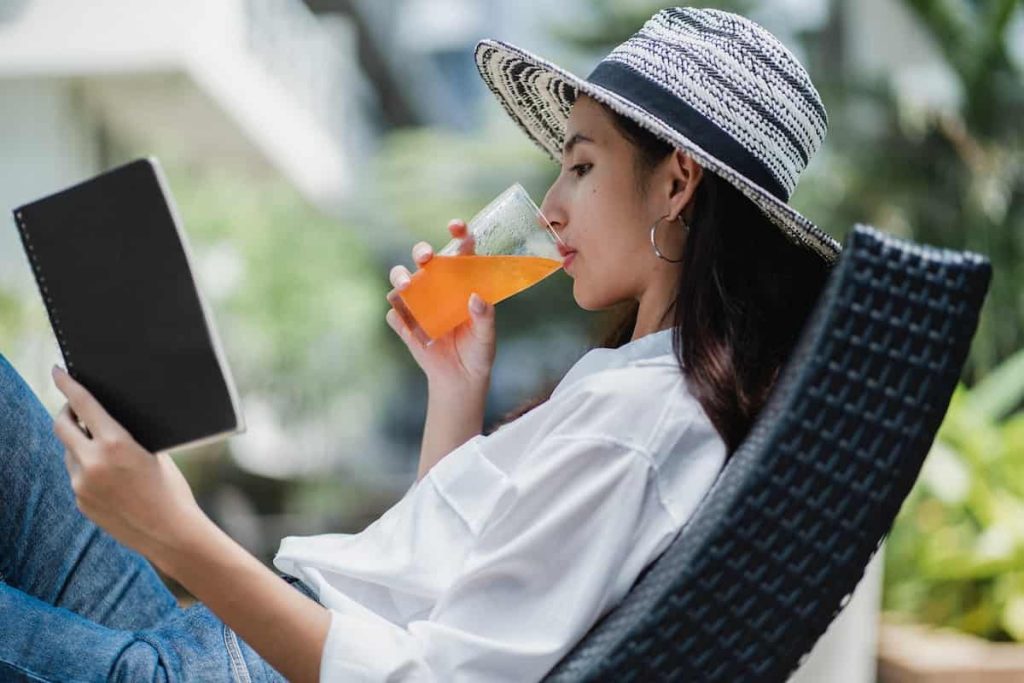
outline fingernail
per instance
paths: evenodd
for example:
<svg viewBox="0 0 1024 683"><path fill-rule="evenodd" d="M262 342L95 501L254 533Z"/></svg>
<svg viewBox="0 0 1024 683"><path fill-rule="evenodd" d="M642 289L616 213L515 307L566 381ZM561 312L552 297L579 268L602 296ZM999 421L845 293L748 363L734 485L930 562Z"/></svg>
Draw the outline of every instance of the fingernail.
<svg viewBox="0 0 1024 683"><path fill-rule="evenodd" d="M485 309L485 304L484 300L475 293L470 296L469 306L470 305L472 311L477 314L482 314Z"/></svg>
<svg viewBox="0 0 1024 683"><path fill-rule="evenodd" d="M54 364L52 370L52 374L55 375L62 373L64 371L58 365Z"/></svg>

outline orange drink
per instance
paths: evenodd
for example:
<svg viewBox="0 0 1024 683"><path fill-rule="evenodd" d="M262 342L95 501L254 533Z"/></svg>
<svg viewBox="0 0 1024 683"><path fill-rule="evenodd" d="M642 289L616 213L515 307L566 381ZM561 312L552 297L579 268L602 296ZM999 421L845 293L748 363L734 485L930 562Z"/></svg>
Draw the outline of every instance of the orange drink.
<svg viewBox="0 0 1024 683"><path fill-rule="evenodd" d="M469 319L468 300L473 291L490 304L495 304L530 287L562 267L560 260L535 256L501 255L435 255L420 269L412 274L410 281L404 289L390 292L387 299L420 341L427 345Z"/></svg>
<svg viewBox="0 0 1024 683"><path fill-rule="evenodd" d="M562 267L561 239L520 184L515 183L492 200L467 225L467 235L452 240L414 272L401 290L397 288L388 293L387 300L422 344L427 345L447 334L469 318L468 299L474 291L486 302L493 305L530 287Z"/></svg>

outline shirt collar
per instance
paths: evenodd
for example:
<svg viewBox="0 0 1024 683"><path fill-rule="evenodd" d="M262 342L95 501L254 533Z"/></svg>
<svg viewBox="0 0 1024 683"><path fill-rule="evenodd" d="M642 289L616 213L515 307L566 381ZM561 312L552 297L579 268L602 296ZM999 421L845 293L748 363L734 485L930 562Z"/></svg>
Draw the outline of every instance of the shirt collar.
<svg viewBox="0 0 1024 683"><path fill-rule="evenodd" d="M644 360L657 358L667 355L673 355L672 342L673 328L670 327L631 341L617 348L597 348L589 350L572 366L553 391L552 396L556 395L569 385L589 375L603 370L633 365Z"/></svg>

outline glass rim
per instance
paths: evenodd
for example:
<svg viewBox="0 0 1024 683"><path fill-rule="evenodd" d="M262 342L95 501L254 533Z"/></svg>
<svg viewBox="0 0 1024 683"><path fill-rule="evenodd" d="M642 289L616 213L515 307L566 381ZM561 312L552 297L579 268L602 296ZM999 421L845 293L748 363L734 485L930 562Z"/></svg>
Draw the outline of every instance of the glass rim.
<svg viewBox="0 0 1024 683"><path fill-rule="evenodd" d="M555 245L567 246L551 225L549 221L520 182L516 181L499 193L486 205L482 208L467 222L467 226L472 224L490 205L506 195L518 195L520 199L525 199L536 215L540 217L543 225L538 225L552 240ZM453 238L443 247L436 252L437 255L448 256L455 255L462 238Z"/></svg>

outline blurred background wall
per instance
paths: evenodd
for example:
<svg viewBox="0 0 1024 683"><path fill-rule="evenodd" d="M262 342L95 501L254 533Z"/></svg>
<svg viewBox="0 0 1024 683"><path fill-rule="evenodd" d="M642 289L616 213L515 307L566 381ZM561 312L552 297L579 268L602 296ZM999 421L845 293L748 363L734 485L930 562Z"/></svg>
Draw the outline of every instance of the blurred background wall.
<svg viewBox="0 0 1024 683"><path fill-rule="evenodd" d="M427 393L422 375L384 321L388 269L399 262L411 266L410 247L419 239L441 246L450 217L467 218L510 183L520 180L539 202L558 170L507 118L477 76L471 52L481 37L507 39L583 75L662 5L642 0L185 0L169 3L148 0L0 0L0 204L6 210L138 156L155 155L165 167L240 392L249 429L244 436L176 456L207 512L247 548L268 562L283 535L359 530L393 503L414 480ZM857 596L802 674L805 680L873 680L878 610L999 640L1024 640L1024 356L1024 139L1024 11L1016 0L724 0L698 4L743 12L776 33L809 69L830 114L830 135L802 179L793 203L840 240L855 221L937 245L983 251L995 264L995 280L957 399L919 485ZM486 420L493 421L558 378L594 341L608 317L575 308L568 277L560 272L498 307L499 347ZM54 411L60 404L47 369L61 358L11 220L0 231L0 348Z"/></svg>

